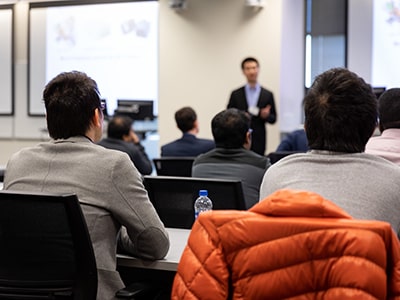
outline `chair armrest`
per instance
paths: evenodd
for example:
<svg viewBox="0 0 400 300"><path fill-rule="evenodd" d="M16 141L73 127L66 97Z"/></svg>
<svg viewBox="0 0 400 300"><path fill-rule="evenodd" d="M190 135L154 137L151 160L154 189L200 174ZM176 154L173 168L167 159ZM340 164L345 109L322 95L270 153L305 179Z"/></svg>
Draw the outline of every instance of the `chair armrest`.
<svg viewBox="0 0 400 300"><path fill-rule="evenodd" d="M150 283L142 282L135 282L116 292L116 297L120 299L152 299L153 296L159 292L159 288L156 286L151 285Z"/></svg>

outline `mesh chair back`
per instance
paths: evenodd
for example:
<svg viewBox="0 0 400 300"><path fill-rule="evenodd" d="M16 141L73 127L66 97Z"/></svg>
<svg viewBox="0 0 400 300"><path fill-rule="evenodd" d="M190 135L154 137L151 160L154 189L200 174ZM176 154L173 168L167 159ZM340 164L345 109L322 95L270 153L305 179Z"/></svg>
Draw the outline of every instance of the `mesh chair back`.
<svg viewBox="0 0 400 300"><path fill-rule="evenodd" d="M192 167L195 157L162 157L160 158L153 158L153 162L155 166L157 175L166 176L177 176L190 177L191 175Z"/></svg>
<svg viewBox="0 0 400 300"><path fill-rule="evenodd" d="M144 184L148 192L150 200L155 208L158 214L166 227L190 229L194 222L194 203L199 194L199 190L204 189L208 190L208 195L213 203L213 209L233 209L242 210L246 209L241 180L212 179L189 177L167 176L144 176Z"/></svg>
<svg viewBox="0 0 400 300"><path fill-rule="evenodd" d="M96 299L97 289L97 269L92 245L82 211L76 195L37 194L22 192L0 191L0 299L78 299L87 300Z"/></svg>

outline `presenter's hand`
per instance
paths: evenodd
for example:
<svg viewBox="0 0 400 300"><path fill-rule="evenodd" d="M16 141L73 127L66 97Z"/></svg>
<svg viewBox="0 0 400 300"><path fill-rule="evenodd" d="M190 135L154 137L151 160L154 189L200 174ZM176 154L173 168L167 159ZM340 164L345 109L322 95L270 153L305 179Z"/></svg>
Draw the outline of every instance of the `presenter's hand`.
<svg viewBox="0 0 400 300"><path fill-rule="evenodd" d="M266 107L260 109L260 117L263 119L267 119L269 117L271 108L271 105L267 105Z"/></svg>

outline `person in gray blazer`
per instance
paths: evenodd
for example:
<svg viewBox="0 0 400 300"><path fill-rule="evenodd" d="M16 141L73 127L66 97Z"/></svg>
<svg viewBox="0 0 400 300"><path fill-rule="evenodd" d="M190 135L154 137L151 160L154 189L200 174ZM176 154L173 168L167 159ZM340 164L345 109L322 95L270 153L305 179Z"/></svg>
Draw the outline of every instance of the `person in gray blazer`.
<svg viewBox="0 0 400 300"><path fill-rule="evenodd" d="M116 268L117 243L121 250L134 256L151 260L164 258L169 249L169 237L152 204L142 183L141 176L127 154L120 151L107 149L96 144L102 136L103 119L102 106L96 82L84 73L74 71L59 74L46 85L43 96L46 112L47 126L51 140L30 148L23 149L13 155L7 163L3 189L10 190L57 193L75 193L79 198L94 248L98 272L98 292L97 299L105 300L114 299L115 292L125 286Z"/></svg>

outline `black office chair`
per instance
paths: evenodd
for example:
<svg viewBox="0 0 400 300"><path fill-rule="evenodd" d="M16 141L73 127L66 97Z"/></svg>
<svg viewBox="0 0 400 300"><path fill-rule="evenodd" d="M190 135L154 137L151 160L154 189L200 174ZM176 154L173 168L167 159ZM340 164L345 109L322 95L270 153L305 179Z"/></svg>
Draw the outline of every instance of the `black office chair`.
<svg viewBox="0 0 400 300"><path fill-rule="evenodd" d="M204 189L208 190L208 195L213 203L213 209L231 209L244 210L246 209L241 180L212 179L189 177L167 176L151 176L147 175L143 180L145 187L148 192L149 198L156 210L160 218L166 227L177 228L191 229L194 222L194 202L197 198L199 194L199 190Z"/></svg>
<svg viewBox="0 0 400 300"><path fill-rule="evenodd" d="M157 175L166 176L177 176L190 177L191 175L192 167L195 157L162 157L160 158L154 158L153 161L156 171Z"/></svg>
<svg viewBox="0 0 400 300"><path fill-rule="evenodd" d="M0 299L70 299L95 300L97 292L97 272L95 258L92 245L85 221L76 195L62 195L4 191L0 191Z"/></svg>
<svg viewBox="0 0 400 300"><path fill-rule="evenodd" d="M85 220L77 196L72 194L52 194L21 192L2 190L0 194L0 299L56 299L91 300L96 300L98 282L95 256ZM155 287L144 282L135 282L117 292L117 298L132 299L157 299L153 296L159 292Z"/></svg>
<svg viewBox="0 0 400 300"><path fill-rule="evenodd" d="M267 156L270 160L271 164L273 164L277 162L281 159L289 155L299 153L303 153L306 151L272 151L274 152L270 152Z"/></svg>

